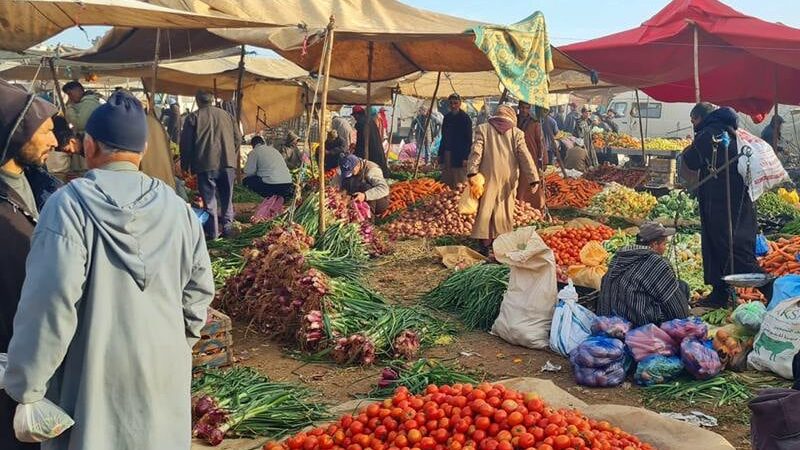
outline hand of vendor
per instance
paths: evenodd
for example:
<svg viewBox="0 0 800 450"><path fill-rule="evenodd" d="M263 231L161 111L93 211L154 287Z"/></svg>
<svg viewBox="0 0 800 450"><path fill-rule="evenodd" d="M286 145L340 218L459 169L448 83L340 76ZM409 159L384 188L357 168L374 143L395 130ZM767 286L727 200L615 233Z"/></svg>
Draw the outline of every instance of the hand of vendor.
<svg viewBox="0 0 800 450"><path fill-rule="evenodd" d="M360 192L353 195L353 200L357 202L363 202L366 200L366 196L365 193L361 192Z"/></svg>
<svg viewBox="0 0 800 450"><path fill-rule="evenodd" d="M533 181L530 185L530 191L532 194L536 194L538 191L540 186L540 182L538 181L534 182Z"/></svg>

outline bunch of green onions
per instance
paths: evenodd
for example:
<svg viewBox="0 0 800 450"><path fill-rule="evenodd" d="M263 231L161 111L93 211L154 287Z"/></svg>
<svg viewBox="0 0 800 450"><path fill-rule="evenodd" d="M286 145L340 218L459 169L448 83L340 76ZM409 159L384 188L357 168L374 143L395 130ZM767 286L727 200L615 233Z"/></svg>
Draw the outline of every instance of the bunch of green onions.
<svg viewBox="0 0 800 450"><path fill-rule="evenodd" d="M467 329L474 329L489 330L498 316L501 302L507 287L510 269L504 265L482 263L455 272L438 286L428 293L422 299L422 303L431 308L456 314L463 323Z"/></svg>
<svg viewBox="0 0 800 450"><path fill-rule="evenodd" d="M412 394L422 394L429 385L438 385L468 384L477 385L482 380L470 374L464 373L457 368L442 362L421 358L412 364L402 361L392 361L382 372L377 387L367 395L371 398L386 398L391 397L396 388L400 386L406 386Z"/></svg>

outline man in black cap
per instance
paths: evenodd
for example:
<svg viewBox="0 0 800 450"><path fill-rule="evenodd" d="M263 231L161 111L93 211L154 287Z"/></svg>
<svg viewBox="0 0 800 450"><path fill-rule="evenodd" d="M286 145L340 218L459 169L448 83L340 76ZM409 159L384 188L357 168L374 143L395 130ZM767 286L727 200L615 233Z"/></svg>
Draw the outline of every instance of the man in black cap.
<svg viewBox="0 0 800 450"><path fill-rule="evenodd" d="M688 286L685 282L678 280L674 271L663 255L666 250L668 237L675 234L675 228L666 228L657 222L647 222L641 225L635 245L624 247L617 252L610 263L607 274L603 277L598 304L598 315L620 316L638 326L653 323L657 324L674 319L687 317L689 310L689 295Z"/></svg>
<svg viewBox="0 0 800 450"><path fill-rule="evenodd" d="M442 172L442 181L453 189L460 183L466 181L466 170L465 165L472 146L472 122L469 116L461 107L461 97L455 93L449 96L448 101L450 110L444 118L442 126L442 138L439 150L439 161Z"/></svg>
<svg viewBox="0 0 800 450"><path fill-rule="evenodd" d="M192 360L191 349L206 321L207 308L214 296L213 277L201 225L189 207L166 184L137 170L147 142L147 123L141 103L130 94L120 90L94 111L87 123L83 148L90 171L53 194L42 212L32 240L26 268L26 277L14 323L14 333L9 344L5 388L11 398L34 409L45 396L75 419L75 426L47 443L49 449L63 450L128 449L189 449L191 418L189 409Z"/></svg>
<svg viewBox="0 0 800 450"><path fill-rule="evenodd" d="M0 236L4 237L0 248L0 353L6 353L11 339L13 319L16 312L25 275L25 263L30 247L30 241L42 204L37 204L36 198L44 198L42 184L37 182L39 172L33 169L43 165L52 149L57 145L51 117L56 111L55 106L1 79L0 82L0 146L2 154L0 170ZM12 422L16 404L4 391L0 391L0 448L5 450L28 449L39 449L38 444L23 444L15 439ZM42 176L49 177L44 171Z"/></svg>
<svg viewBox="0 0 800 450"><path fill-rule="evenodd" d="M195 97L199 109L188 115L184 121L180 141L181 165L183 170L196 174L199 192L210 218L205 225L205 231L208 239L216 239L222 234L227 236L234 232L233 184L236 176L237 160L242 137L238 125L230 114L224 110L213 105L213 96L207 92L199 91ZM219 197L219 208L217 201Z"/></svg>

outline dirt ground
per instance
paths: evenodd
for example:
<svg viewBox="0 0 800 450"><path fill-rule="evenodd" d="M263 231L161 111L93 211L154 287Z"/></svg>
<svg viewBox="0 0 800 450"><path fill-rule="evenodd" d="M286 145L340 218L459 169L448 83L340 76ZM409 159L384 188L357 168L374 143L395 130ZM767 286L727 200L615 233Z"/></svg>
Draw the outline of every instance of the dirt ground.
<svg viewBox="0 0 800 450"><path fill-rule="evenodd" d="M480 374L488 381L521 376L548 379L588 403L611 403L643 407L641 389L627 382L619 388L603 389L588 389L575 384L568 361L560 356L548 351L533 350L510 345L486 332L461 332L452 344L429 349L424 356L448 361ZM279 345L248 329L246 324L236 324L234 336L235 356L239 363L255 368L275 380L301 382L319 391L326 400L335 403L347 401L371 391L379 379L380 365L368 368L354 367L344 368L329 364L307 363L293 356ZM394 254L376 261L367 279L368 284L392 301L406 304L415 302L421 295L434 287L447 276L448 270L442 266L433 251L431 243L424 240L396 242ZM745 405L720 409L706 405L672 404L655 410L680 412L699 411L718 417L720 425L712 430L722 435L738 449L749 449L749 423ZM543 372L541 367L549 361L562 368L556 372Z"/></svg>

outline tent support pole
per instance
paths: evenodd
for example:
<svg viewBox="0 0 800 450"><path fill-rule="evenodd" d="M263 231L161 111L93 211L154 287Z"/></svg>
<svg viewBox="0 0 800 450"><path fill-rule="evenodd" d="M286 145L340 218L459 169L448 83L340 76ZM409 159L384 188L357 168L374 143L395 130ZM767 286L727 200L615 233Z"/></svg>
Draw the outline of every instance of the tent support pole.
<svg viewBox="0 0 800 450"><path fill-rule="evenodd" d="M394 133L395 110L398 94L397 89L393 87L392 92L392 112L389 132L388 139L388 147L391 152Z"/></svg>
<svg viewBox="0 0 800 450"><path fill-rule="evenodd" d="M693 60L694 78L695 98L697 104L701 101L700 79L699 72L699 39L698 28L696 24L694 24L693 29Z"/></svg>
<svg viewBox="0 0 800 450"><path fill-rule="evenodd" d="M318 169L320 190L319 197L319 231L320 237L326 229L325 216L326 207L325 190L325 154L324 147L325 125L325 118L327 110L328 94L331 61L334 42L334 32L335 18L331 15L327 29L327 37L323 55L324 61L324 72L322 88L322 95L319 116L319 135L320 145L318 148L318 155L319 165Z"/></svg>
<svg viewBox="0 0 800 450"><path fill-rule="evenodd" d="M501 95L500 99L498 103L498 106L503 104L507 101L509 96L509 92L507 88L504 88L504 89Z"/></svg>
<svg viewBox="0 0 800 450"><path fill-rule="evenodd" d="M417 178L422 148L424 146L427 139L430 126L430 122L433 108L435 104L441 80L442 72L438 72L436 85L432 96L431 101L424 123L423 140L422 145L418 145L415 165L414 168L413 179Z"/></svg>
<svg viewBox="0 0 800 450"><path fill-rule="evenodd" d="M66 105L64 101L62 96L60 83L58 78L54 63L53 58L48 58L48 63L56 92L55 91L55 96L57 99L63 116L66 117Z"/></svg>
<svg viewBox="0 0 800 450"><path fill-rule="evenodd" d="M161 29L157 27L156 33L154 53L153 68L152 84L150 89L152 96L152 104L150 109L154 117L158 118L155 111L156 107L156 98L158 74L159 59L160 49L160 41Z"/></svg>
<svg viewBox="0 0 800 450"><path fill-rule="evenodd" d="M639 121L638 119L639 124L640 138L642 154L642 163L646 166L648 166L646 159L645 140L643 128L642 117L642 111L639 94L639 89L635 89L635 95L637 104L637 108L639 112Z"/></svg>
<svg viewBox="0 0 800 450"><path fill-rule="evenodd" d="M217 97L218 99L217 92L217 81L216 77L214 78L213 79L213 95L214 99L213 100L213 104L214 106L218 106L217 103Z"/></svg>
<svg viewBox="0 0 800 450"><path fill-rule="evenodd" d="M374 47L374 42L370 41L368 44L368 74L366 90L366 103L365 110L366 120L364 124L365 129L363 130L364 136L364 159L370 161L370 136L371 132L370 121L374 120L371 116L372 100L372 79L373 69Z"/></svg>
<svg viewBox="0 0 800 450"><path fill-rule="evenodd" d="M245 45L241 45L241 50L238 71L238 75L236 93L236 126L241 128L241 120L243 104L243 85L245 69L245 53L246 55ZM237 150L237 174L236 179L237 183L241 183L242 179L241 145Z"/></svg>
<svg viewBox="0 0 800 450"><path fill-rule="evenodd" d="M779 113L778 108L779 104L778 97L778 81L777 68L774 68L774 117L777 117ZM778 144L779 143L778 136L778 132L779 126L777 122L773 119L771 126L773 127L773 140L772 145L774 150L777 152Z"/></svg>

